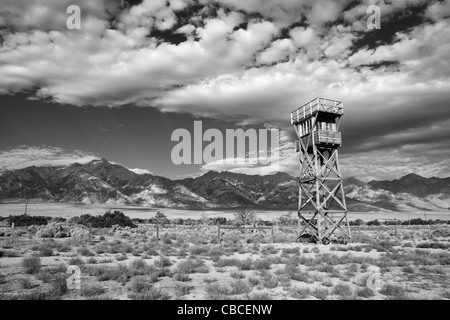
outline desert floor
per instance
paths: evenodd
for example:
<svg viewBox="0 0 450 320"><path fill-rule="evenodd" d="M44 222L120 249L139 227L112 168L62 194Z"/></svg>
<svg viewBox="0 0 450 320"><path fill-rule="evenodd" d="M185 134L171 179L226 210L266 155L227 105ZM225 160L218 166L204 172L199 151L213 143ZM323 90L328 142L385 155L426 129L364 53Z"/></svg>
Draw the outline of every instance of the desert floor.
<svg viewBox="0 0 450 320"><path fill-rule="evenodd" d="M70 238L53 239L37 238L34 227L22 228L12 244L10 237L0 237L0 299L217 299L450 299L450 224L427 226L399 226L396 234L393 226L372 226L352 227L353 239L346 245L339 244L319 245L295 243L297 229L275 226L273 244L270 230L257 232L234 230L221 230L221 242L218 243L217 226L167 226L159 230L160 241L156 237L155 225L140 224L137 229L93 229L93 240ZM80 271L80 288L67 288L68 266Z"/></svg>
<svg viewBox="0 0 450 320"><path fill-rule="evenodd" d="M204 211L198 210L171 209L165 208L154 208L131 206L101 205L84 205L76 204L30 202L26 211L30 215L70 218L84 214L97 215L101 215L107 210L116 210L125 211L128 216L133 219L147 219L154 216L156 212L161 211L170 219L187 218L198 219L202 217ZM450 210L440 212L425 212L421 211L413 212L351 212L348 214L349 220L354 220L359 219L366 221L377 219L382 220L396 219L405 220L418 218L425 219L433 219L450 220ZM9 203L0 203L0 217L23 214L25 210L25 203L11 202ZM275 220L288 211L273 211L267 210L263 211L253 210L258 218L265 220ZM205 212L208 218L220 217L224 217L228 219L233 219L234 210L206 210Z"/></svg>

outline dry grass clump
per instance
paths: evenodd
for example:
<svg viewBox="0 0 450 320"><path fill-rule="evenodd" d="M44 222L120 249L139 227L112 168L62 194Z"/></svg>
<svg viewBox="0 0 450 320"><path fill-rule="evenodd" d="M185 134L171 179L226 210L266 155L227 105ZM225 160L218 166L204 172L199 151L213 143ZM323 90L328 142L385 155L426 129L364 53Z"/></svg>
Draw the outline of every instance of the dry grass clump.
<svg viewBox="0 0 450 320"><path fill-rule="evenodd" d="M106 288L105 288L99 284L93 283L95 284L90 284L81 286L80 295L86 297L92 297L100 295L105 293L106 292Z"/></svg>
<svg viewBox="0 0 450 320"><path fill-rule="evenodd" d="M348 298L353 295L351 294L353 293L352 290L348 284L344 284L340 283L341 284L338 284L333 288L332 293L333 294L340 296L342 298Z"/></svg>
<svg viewBox="0 0 450 320"><path fill-rule="evenodd" d="M130 283L128 297L134 300L166 300L170 299L170 295L165 291L159 288L154 287L152 282L146 277L140 276L132 278Z"/></svg>
<svg viewBox="0 0 450 320"><path fill-rule="evenodd" d="M27 274L35 274L39 272L41 268L41 260L39 257L35 256L29 256L31 257L27 257L23 258L21 263L22 267Z"/></svg>
<svg viewBox="0 0 450 320"><path fill-rule="evenodd" d="M305 287L299 287L301 288L294 287L293 289L292 287L290 294L291 292L292 297L296 299L304 299L308 298L311 294L311 290L309 288Z"/></svg>

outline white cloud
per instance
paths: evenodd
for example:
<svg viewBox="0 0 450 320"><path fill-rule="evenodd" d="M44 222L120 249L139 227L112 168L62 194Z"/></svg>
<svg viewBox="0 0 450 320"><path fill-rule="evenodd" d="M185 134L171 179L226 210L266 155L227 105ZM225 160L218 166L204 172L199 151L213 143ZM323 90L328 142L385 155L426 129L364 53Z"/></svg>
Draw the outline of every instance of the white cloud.
<svg viewBox="0 0 450 320"><path fill-rule="evenodd" d="M380 5L384 20L407 7L427 3L422 0L401 0L388 3L377 0L366 1L343 13L343 9L350 1L277 0L271 1L247 0L223 0L232 10L219 9L216 14L193 17L176 31L187 35L188 40L177 45L152 37L151 28L166 30L177 24L175 11L183 9L192 1L171 0L168 7L165 0L147 0L126 10L113 1L70 1L81 6L84 13L81 31L65 30L66 8L69 1L34 0L2 0L0 11L0 26L13 26L13 32L0 28L4 41L0 50L0 94L36 88L38 97L51 98L58 102L79 105L120 105L130 103L146 106L156 106L167 112L180 112L250 123L269 122L290 131L289 112L318 95L344 101L345 105L344 124L354 132L364 131L368 124L382 126L388 119L396 119L399 127L379 135L364 132L366 140L349 149L360 152L362 148L384 148L396 141L408 143L399 135L410 125L401 121L404 115L423 120L429 125L439 121L431 113L445 120L450 117L447 106L450 98L450 68L448 57L450 50L450 23L448 17L449 0L431 3L425 15L434 21L395 35L395 43L378 46L375 50L361 49L352 55L350 48L359 35L354 31L365 31L366 8L372 4ZM356 68L387 60L398 61L398 68ZM298 21L309 25L290 30L288 39L279 39L282 28ZM341 17L351 26L335 25L329 28L328 23L338 23ZM244 13L259 13L262 18L247 18ZM114 28L107 18L116 17ZM236 28L244 22L248 23L247 28ZM424 105L434 110L428 115Z"/></svg>
<svg viewBox="0 0 450 320"><path fill-rule="evenodd" d="M444 18L449 18L450 16L450 0L443 0L445 1L438 2L431 5L427 10L426 14L427 16L435 21L439 21L443 19Z"/></svg>
<svg viewBox="0 0 450 320"><path fill-rule="evenodd" d="M7 169L8 170L18 169L31 166L60 166L72 164L77 162L80 163L86 163L99 158L99 157L93 154L77 150L69 151L56 147L19 146L18 147L0 151L0 169L3 170Z"/></svg>

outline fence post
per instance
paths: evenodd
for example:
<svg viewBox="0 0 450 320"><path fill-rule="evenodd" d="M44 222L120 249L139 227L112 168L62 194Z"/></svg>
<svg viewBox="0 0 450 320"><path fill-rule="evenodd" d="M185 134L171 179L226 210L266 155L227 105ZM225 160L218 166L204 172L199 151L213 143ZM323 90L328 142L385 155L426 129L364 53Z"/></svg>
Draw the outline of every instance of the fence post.
<svg viewBox="0 0 450 320"><path fill-rule="evenodd" d="M15 244L14 243L14 222L12 222L11 225L11 236L10 234L11 240L11 245Z"/></svg>
<svg viewBox="0 0 450 320"><path fill-rule="evenodd" d="M89 223L89 243L92 244L92 223Z"/></svg>
<svg viewBox="0 0 450 320"><path fill-rule="evenodd" d="M358 240L360 243L361 239L361 226L362 225L358 224Z"/></svg>
<svg viewBox="0 0 450 320"><path fill-rule="evenodd" d="M220 244L221 240L221 229L220 224L218 224L218 228L217 239L218 244Z"/></svg>
<svg viewBox="0 0 450 320"><path fill-rule="evenodd" d="M159 240L159 224L156 224L156 234L157 240L159 243L160 238Z"/></svg>
<svg viewBox="0 0 450 320"><path fill-rule="evenodd" d="M272 243L274 243L274 229L273 224L271 230L271 235Z"/></svg>
<svg viewBox="0 0 450 320"><path fill-rule="evenodd" d="M395 227L395 237L398 239L397 222L396 220Z"/></svg>

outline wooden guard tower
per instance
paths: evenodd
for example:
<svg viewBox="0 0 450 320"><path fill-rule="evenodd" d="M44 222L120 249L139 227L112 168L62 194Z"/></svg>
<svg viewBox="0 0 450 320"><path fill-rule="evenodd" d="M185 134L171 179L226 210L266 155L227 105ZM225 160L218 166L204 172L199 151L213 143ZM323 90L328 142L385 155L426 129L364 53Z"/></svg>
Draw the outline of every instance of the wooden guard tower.
<svg viewBox="0 0 450 320"><path fill-rule="evenodd" d="M296 142L296 152L300 152L299 203L298 207L299 225L299 233L297 241L307 241L328 244L333 237L337 237L337 241L344 242L351 238L350 230L347 217L347 210L338 158L338 149L342 143L341 134L338 130L343 111L343 102L321 98L316 98L291 113L291 123L294 127L298 138Z"/></svg>

